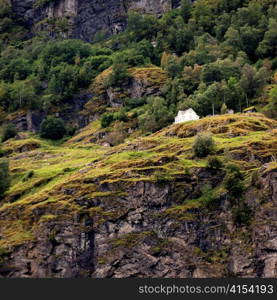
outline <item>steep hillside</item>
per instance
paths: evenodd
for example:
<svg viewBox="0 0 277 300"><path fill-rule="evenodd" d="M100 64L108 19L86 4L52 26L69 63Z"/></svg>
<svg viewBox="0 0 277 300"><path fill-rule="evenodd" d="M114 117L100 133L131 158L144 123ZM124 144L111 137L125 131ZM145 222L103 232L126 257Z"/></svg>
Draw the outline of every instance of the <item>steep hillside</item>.
<svg viewBox="0 0 277 300"><path fill-rule="evenodd" d="M122 0L107 0L103 1L95 0L19 0L11 0L12 7L17 17L24 19L27 25L34 28L34 33L41 31L41 30L48 31L53 24L61 31L64 37L79 38L87 41L91 41L97 33L101 32L107 36L121 32L126 27L127 21L127 12L133 10L142 13L149 13L159 16L165 12L170 10L173 6L178 5L178 1L166 0L154 0L149 1L141 0L128 1Z"/></svg>
<svg viewBox="0 0 277 300"><path fill-rule="evenodd" d="M90 277L94 278L119 277L277 277L277 197L276 193L277 155L277 7L276 0L155 0L0 0L0 277ZM186 122L175 124L177 114Z"/></svg>
<svg viewBox="0 0 277 300"><path fill-rule="evenodd" d="M101 148L92 144L74 143L68 142L64 145L55 145L32 136L6 142L2 150L8 153L12 178L12 186L4 199L4 203L0 209L1 276L16 277L192 277L221 276L276 277L276 231L277 213L276 176L277 166L274 159L277 153L276 133L277 123L258 114L245 115L224 115L168 127L150 136L131 141L113 148ZM192 145L197 134L208 130L212 132L216 145L213 155L222 161L223 165L216 168L209 166L206 158L198 158L193 154ZM234 200L226 189L225 182L230 164L236 164L242 170L244 185L243 194Z"/></svg>

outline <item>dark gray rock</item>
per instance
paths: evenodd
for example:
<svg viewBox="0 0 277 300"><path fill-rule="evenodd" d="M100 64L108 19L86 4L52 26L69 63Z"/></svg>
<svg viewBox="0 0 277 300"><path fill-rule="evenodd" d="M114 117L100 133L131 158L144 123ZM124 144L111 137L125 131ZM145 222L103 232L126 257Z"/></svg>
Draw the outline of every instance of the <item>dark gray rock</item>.
<svg viewBox="0 0 277 300"><path fill-rule="evenodd" d="M36 0L11 0L12 7L16 15L25 21L30 27L39 23L39 26L33 26L38 30L45 29L45 27L40 23L47 18L62 18L68 20L70 27L69 34L65 34L65 37L79 38L87 41L91 41L97 32L102 32L108 36L122 31L126 27L127 19L127 12L130 10L134 10L143 13L150 13L159 16L173 7L178 6L179 1L163 0L133 0L127 2L123 0L57 0L38 8L35 6Z"/></svg>
<svg viewBox="0 0 277 300"><path fill-rule="evenodd" d="M246 277L277 277L276 208L276 172L272 171L262 174L263 188L259 193L266 196L263 204L255 205L255 216L250 227L241 227L234 224L230 207L227 201L221 201L213 210L192 210L193 218L179 218L165 214L166 209L180 204L180 199L174 195L181 193L182 202L190 197L191 190L197 190L202 181L212 183L217 175L209 171L195 170L195 176L179 178L178 183L170 182L159 183L138 181L123 186L123 182L115 182L99 184L99 179L90 180L90 184L98 186L98 191L104 193L115 193L114 196L98 197L85 197L76 199L76 203L86 209L91 208L108 212L106 220L100 215L89 215L77 213L69 220L47 220L38 223L35 233L35 240L15 248L3 258L0 272L3 277L44 277L71 278L86 277L101 278L112 277L116 278L129 277L223 277L227 276ZM58 215L57 211L53 212L47 206L32 212L35 224L42 215L54 213ZM247 202L252 203L250 190L245 196ZM223 174L217 173L218 185L222 182ZM116 192L123 189L125 193L116 195ZM68 195L74 197L75 193L72 189ZM186 189L187 184L191 184L191 189ZM185 183L184 187L180 189L180 183ZM65 194L66 186L60 192ZM0 220L6 217L0 214Z"/></svg>

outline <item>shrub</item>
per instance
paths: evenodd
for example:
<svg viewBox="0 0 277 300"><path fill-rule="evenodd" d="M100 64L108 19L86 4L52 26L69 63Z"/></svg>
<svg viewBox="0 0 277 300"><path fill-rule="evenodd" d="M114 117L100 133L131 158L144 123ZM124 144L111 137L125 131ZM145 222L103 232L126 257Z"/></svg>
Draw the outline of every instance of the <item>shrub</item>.
<svg viewBox="0 0 277 300"><path fill-rule="evenodd" d="M146 102L146 98L126 98L124 101L124 103L128 110L132 110L131 109L145 105L147 101Z"/></svg>
<svg viewBox="0 0 277 300"><path fill-rule="evenodd" d="M43 139L44 138L55 140L58 140L62 138L66 135L66 128L64 123L61 119L50 116L51 117L48 117L42 122L40 130L40 135Z"/></svg>
<svg viewBox="0 0 277 300"><path fill-rule="evenodd" d="M234 222L238 225L250 225L253 216L253 212L252 210L246 203L243 202L237 207L232 210Z"/></svg>
<svg viewBox="0 0 277 300"><path fill-rule="evenodd" d="M193 149L195 156L200 157L200 158L205 157L214 152L215 148L215 143L210 133L201 133L203 134L198 134L193 145Z"/></svg>
<svg viewBox="0 0 277 300"><path fill-rule="evenodd" d="M54 2L57 0L36 0L36 2L34 4L34 8L40 8L52 2Z"/></svg>
<svg viewBox="0 0 277 300"><path fill-rule="evenodd" d="M73 136L76 132L77 128L73 126L68 126L67 125L66 130L68 136Z"/></svg>
<svg viewBox="0 0 277 300"><path fill-rule="evenodd" d="M257 170L253 171L253 173L251 175L251 184L253 187L260 188L262 187L262 183L261 179L258 168Z"/></svg>
<svg viewBox="0 0 277 300"><path fill-rule="evenodd" d="M226 104L224 102L221 107L221 111L220 109L221 114L227 114L228 110L228 108Z"/></svg>
<svg viewBox="0 0 277 300"><path fill-rule="evenodd" d="M236 200L236 203L238 198L238 197L242 196L243 191L244 193L245 188L244 181L244 177L240 170L238 166L234 165L229 165L227 168L227 172L224 181L224 185L231 199Z"/></svg>
<svg viewBox="0 0 277 300"><path fill-rule="evenodd" d="M186 167L185 170L184 174L187 176L191 176L191 171L189 167Z"/></svg>
<svg viewBox="0 0 277 300"><path fill-rule="evenodd" d="M113 114L109 113L106 113L102 115L101 120L101 126L102 128L106 128L110 126L110 124L114 121L114 117Z"/></svg>
<svg viewBox="0 0 277 300"><path fill-rule="evenodd" d="M16 127L12 124L7 124L9 125L5 125L3 129L2 142L7 141L7 140L12 138L16 136L17 135L17 131Z"/></svg>
<svg viewBox="0 0 277 300"><path fill-rule="evenodd" d="M34 176L34 172L35 171L31 170L27 172L24 176L22 180L24 182L28 181L28 180Z"/></svg>
<svg viewBox="0 0 277 300"><path fill-rule="evenodd" d="M213 188L208 184L205 184L201 190L202 195L201 196L199 199L204 207L211 209L215 207L217 203L217 199L214 192Z"/></svg>
<svg viewBox="0 0 277 300"><path fill-rule="evenodd" d="M124 109L120 109L118 112L114 113L114 119L117 120L124 122L127 122L128 121L128 117Z"/></svg>
<svg viewBox="0 0 277 300"><path fill-rule="evenodd" d="M10 182L9 177L9 164L7 160L5 159L1 159L0 162L0 198L2 197L5 192L9 187Z"/></svg>
<svg viewBox="0 0 277 300"><path fill-rule="evenodd" d="M124 84L128 84L131 78L131 76L129 72L128 71L128 65L119 61L114 63L112 73L108 76L106 84L107 87L120 87Z"/></svg>
<svg viewBox="0 0 277 300"><path fill-rule="evenodd" d="M163 184L161 183L164 183L169 182L173 180L174 179L170 173L166 170L158 170L153 174L154 180L155 182Z"/></svg>
<svg viewBox="0 0 277 300"><path fill-rule="evenodd" d="M223 162L216 156L210 156L208 159L207 167L211 169L219 170L220 169L223 167Z"/></svg>
<svg viewBox="0 0 277 300"><path fill-rule="evenodd" d="M145 133L150 132L154 132L170 124L173 120L173 115L169 108L167 107L165 99L157 96L158 97L150 97L147 99L147 103L144 107L141 114L138 119L139 121L139 128Z"/></svg>

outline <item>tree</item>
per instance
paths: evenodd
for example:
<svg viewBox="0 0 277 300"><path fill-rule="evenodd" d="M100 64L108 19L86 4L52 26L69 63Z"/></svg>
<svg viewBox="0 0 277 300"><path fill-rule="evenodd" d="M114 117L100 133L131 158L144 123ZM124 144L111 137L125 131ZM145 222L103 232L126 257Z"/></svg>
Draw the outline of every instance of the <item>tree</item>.
<svg viewBox="0 0 277 300"><path fill-rule="evenodd" d="M204 67L201 74L201 80L206 83L209 84L210 84L215 81L219 81L224 78L223 77L222 71L217 63L212 63L204 66Z"/></svg>
<svg viewBox="0 0 277 300"><path fill-rule="evenodd" d="M267 106L266 106L264 110L265 110L266 115L272 118L277 118L277 86L275 86L270 90L269 95L269 102Z"/></svg>
<svg viewBox="0 0 277 300"><path fill-rule="evenodd" d="M124 58L119 56L116 56L112 69L112 73L108 76L106 84L107 84L107 87L120 87L125 84L128 84L131 77L131 76L128 70L128 65L125 61L124 63Z"/></svg>
<svg viewBox="0 0 277 300"><path fill-rule="evenodd" d="M223 166L223 162L216 156L210 156L208 159L207 167L211 169L218 170L222 168Z"/></svg>
<svg viewBox="0 0 277 300"><path fill-rule="evenodd" d="M227 191L230 198L233 202L233 204L237 204L239 203L239 199L242 195L242 194L245 189L244 181L244 177L240 170L238 166L234 165L229 165L227 168L227 172L225 177L224 180L224 185Z"/></svg>
<svg viewBox="0 0 277 300"><path fill-rule="evenodd" d="M55 94L59 95L62 99L67 99L71 97L77 92L79 87L78 83L79 69L77 66L69 65L65 63L64 63L52 68L49 76L50 78L49 85L48 89L50 94Z"/></svg>
<svg viewBox="0 0 277 300"><path fill-rule="evenodd" d="M9 98L9 94L8 89L9 85L2 81L0 83L0 106L2 106L4 108L8 108L8 107L10 103Z"/></svg>
<svg viewBox="0 0 277 300"><path fill-rule="evenodd" d="M64 137L66 133L66 128L64 123L61 119L53 117L54 116L50 116L43 120L43 121L41 125L40 132L40 136L43 138L55 140L58 140Z"/></svg>
<svg viewBox="0 0 277 300"><path fill-rule="evenodd" d="M220 111L221 106L224 100L224 95L222 91L222 87L221 83L215 82L207 87L207 85L203 83L200 84L197 91L192 95L192 98L198 105L197 111L201 116L212 115Z"/></svg>
<svg viewBox="0 0 277 300"><path fill-rule="evenodd" d="M183 20L179 15L174 22L174 26L171 26L168 31L169 31L166 37L163 38L167 41L168 41L169 45L178 55L182 54L182 53L190 50L193 40L193 34L190 29L188 25L184 24Z"/></svg>
<svg viewBox="0 0 277 300"><path fill-rule="evenodd" d="M227 32L226 32L224 37L225 41L225 45L226 44L233 47L238 50L239 49L241 48L241 40L240 35L238 30L231 26L231 27L228 28Z"/></svg>
<svg viewBox="0 0 277 300"><path fill-rule="evenodd" d="M206 4L205 0L199 0L195 2L192 14L196 21L198 25L203 31L207 31L209 32L213 26L215 21L213 9L213 7L207 3Z"/></svg>
<svg viewBox="0 0 277 300"><path fill-rule="evenodd" d="M189 0L182 0L181 3L181 15L185 22L187 22L189 19L191 15L192 7L191 1Z"/></svg>
<svg viewBox="0 0 277 300"><path fill-rule="evenodd" d="M202 133L197 135L192 148L193 148L194 155L200 158L202 158L208 156L208 155L213 153L215 149L215 144L214 139L213 139L211 134L209 133Z"/></svg>
<svg viewBox="0 0 277 300"><path fill-rule="evenodd" d="M257 29L249 26L245 26L241 28L240 27L241 46L241 48L250 58L255 59L256 54L256 50L259 44L260 40L261 32Z"/></svg>
<svg viewBox="0 0 277 300"><path fill-rule="evenodd" d="M1 18L7 16L11 11L11 6L9 4L8 0L1 0L0 5L0 16Z"/></svg>
<svg viewBox="0 0 277 300"><path fill-rule="evenodd" d="M196 89L200 83L200 78L202 67L198 65L194 65L194 67L189 66L185 66L183 72L183 83L185 92L190 93L191 93Z"/></svg>
<svg viewBox="0 0 277 300"><path fill-rule="evenodd" d="M17 131L16 127L12 124L8 124L4 126L3 129L2 142L4 142L16 136L17 135Z"/></svg>
<svg viewBox="0 0 277 300"><path fill-rule="evenodd" d="M3 197L3 196L5 192L9 187L10 182L9 173L9 162L5 159L1 159L0 162L0 198Z"/></svg>
<svg viewBox="0 0 277 300"><path fill-rule="evenodd" d="M143 39L151 39L156 33L158 28L157 25L157 21L155 17L151 15L142 15L135 12L131 12L128 16L128 21L127 32L130 39L135 41L139 41Z"/></svg>
<svg viewBox="0 0 277 300"><path fill-rule="evenodd" d="M92 52L91 45L88 44L80 40L76 40L68 39L70 40L55 41L51 41L45 45L40 54L41 59L43 64L48 68L59 65L59 64L64 63L71 64L75 64L76 57L78 56L82 59L90 56Z"/></svg>
<svg viewBox="0 0 277 300"><path fill-rule="evenodd" d="M221 107L221 111L220 109L221 114L225 114L229 111L228 110L227 106L224 102Z"/></svg>
<svg viewBox="0 0 277 300"><path fill-rule="evenodd" d="M114 121L114 117L113 114L109 113L106 113L102 115L101 120L101 126L102 128L106 128L110 126L110 124Z"/></svg>
<svg viewBox="0 0 277 300"><path fill-rule="evenodd" d="M266 85L266 84L270 77L270 73L268 69L264 67L260 68L257 72L256 68L255 68L248 64L245 64L242 70L242 75L240 81L240 85L246 96L250 98L254 97L261 88ZM249 104L247 100L247 102L247 107Z"/></svg>
<svg viewBox="0 0 277 300"><path fill-rule="evenodd" d="M17 57L18 56L12 56L12 58L7 58L3 56L0 61L1 68L0 73L0 79L3 79L9 82L13 82L15 80L23 80L27 78L31 73L32 72L31 67L30 61L25 58L21 56Z"/></svg>
<svg viewBox="0 0 277 300"><path fill-rule="evenodd" d="M147 103L144 108L144 113L139 116L139 127L145 132L153 132L158 130L168 125L173 119L173 114L171 113L166 105L166 100L160 97L149 97L147 101Z"/></svg>
<svg viewBox="0 0 277 300"><path fill-rule="evenodd" d="M9 106L10 111L14 111L21 108L31 108L35 106L36 98L36 92L34 84L35 84L34 80L31 78L29 78L25 80L17 80L12 84L10 86L10 91L9 91L11 102L10 100Z"/></svg>
<svg viewBox="0 0 277 300"><path fill-rule="evenodd" d="M276 56L277 50L277 23L276 19L271 18L269 21L268 31L265 33L263 41L260 43L258 48L257 51L262 57L269 56L273 58Z"/></svg>
<svg viewBox="0 0 277 300"><path fill-rule="evenodd" d="M169 77L172 78L179 76L181 74L182 68L180 64L180 62L178 62L178 58L173 56L170 57L165 69Z"/></svg>
<svg viewBox="0 0 277 300"><path fill-rule="evenodd" d="M255 95L256 91L256 84L255 79L256 71L253 67L248 64L247 64L243 67L242 71L242 75L240 81L240 85L246 96L252 97ZM247 105L248 107L249 103L247 103Z"/></svg>
<svg viewBox="0 0 277 300"><path fill-rule="evenodd" d="M135 49L136 49L137 53L143 57L144 59L145 60L149 59L150 62L158 64L158 57L156 49L153 46L151 42L145 39L144 39L138 43Z"/></svg>
<svg viewBox="0 0 277 300"><path fill-rule="evenodd" d="M231 108L236 111L242 111L242 104L245 99L245 95L239 82L237 78L231 76L227 82L227 93L225 94L225 98L226 104L228 108Z"/></svg>

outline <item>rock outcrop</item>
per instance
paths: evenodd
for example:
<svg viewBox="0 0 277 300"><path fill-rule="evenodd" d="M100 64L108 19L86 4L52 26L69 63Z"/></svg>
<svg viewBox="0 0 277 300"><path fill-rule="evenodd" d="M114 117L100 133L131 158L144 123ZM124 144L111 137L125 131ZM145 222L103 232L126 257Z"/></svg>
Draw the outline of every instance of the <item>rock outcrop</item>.
<svg viewBox="0 0 277 300"><path fill-rule="evenodd" d="M111 68L106 70L97 76L92 86L92 92L94 92L96 96L102 98L109 106L114 107L122 107L125 98L139 99L144 97L155 96L160 96L162 93L162 89L165 84L167 79L167 75L165 71L159 67L154 66L150 67L138 67L130 68L128 72L130 73L130 79L123 84L121 88L114 88L112 87L106 88L105 83L112 70Z"/></svg>
<svg viewBox="0 0 277 300"><path fill-rule="evenodd" d="M177 7L180 1L162 0L134 0L130 1L120 0L57 0L50 1L30 0L10 0L13 10L18 17L24 20L29 26L34 28L34 31L45 29L49 21L63 20L63 35L66 37L79 38L88 41L92 40L96 33L100 32L108 36L120 32L126 27L127 13L130 10L138 11L144 13L150 13L159 16L173 7ZM48 29L48 33L55 34Z"/></svg>
<svg viewBox="0 0 277 300"><path fill-rule="evenodd" d="M74 201L84 209L90 209L91 215L78 213L70 220L43 219L42 216L55 213L51 207L39 208L33 211L33 220L39 223L35 231L35 240L18 247L10 253L2 254L4 263L0 269L1 276L16 277L56 277L60 278L91 277L97 278L148 277L220 277L227 276L252 277L277 277L277 260L276 227L277 217L276 170L263 175L262 180L265 187L262 191L268 193L267 205L259 206L252 204L255 209L255 221L258 225L247 231L233 225L229 202L222 198L216 210L209 212L195 209L194 214L175 215L168 209L179 202L174 197L178 191L188 195L193 191L186 186L190 184L193 190L198 188L199 180L207 180L212 183L218 182L218 178L222 178L222 174L199 171L192 179L188 177L179 178L177 183L156 184L142 181L129 184L100 184L99 192L110 196L101 196L90 199L86 197L76 197ZM78 191L65 186L60 192L73 197ZM124 189L124 195L119 195L119 190ZM186 183L180 190L180 183ZM100 182L96 181L89 184L93 185Z"/></svg>
<svg viewBox="0 0 277 300"><path fill-rule="evenodd" d="M34 177L10 191L4 199L5 204L0 207L0 276L7 277L105 278L138 277L273 277L277 277L277 167L274 161L266 162L268 157L276 154L276 121L268 119L258 114L253 114L245 119L245 115L229 115L207 118L193 123L174 125L151 136L128 142L117 147L106 150L99 156L96 149L76 149L76 161L72 160L74 148L64 149L62 155L60 148L31 150L30 152L16 153L10 157L11 171L20 176L25 165L19 162L34 161ZM222 141L217 146L217 155L221 155L224 148L228 147L228 161L245 166L246 190L238 200L241 206L236 205L224 187L225 168L212 169L203 165L203 161L195 160L191 154L191 138L208 127ZM242 152L248 151L253 154L243 161L235 159L238 148ZM86 160L81 164L80 156L85 154L86 158L90 154L90 161ZM248 142L253 136L253 131L257 132L255 143ZM53 165L55 169L62 168L61 172L53 176ZM66 168L68 158L73 169ZM45 177L46 168L52 169ZM203 188L208 187L212 194ZM233 136L235 129L238 135ZM46 188L49 182L51 189Z"/></svg>

